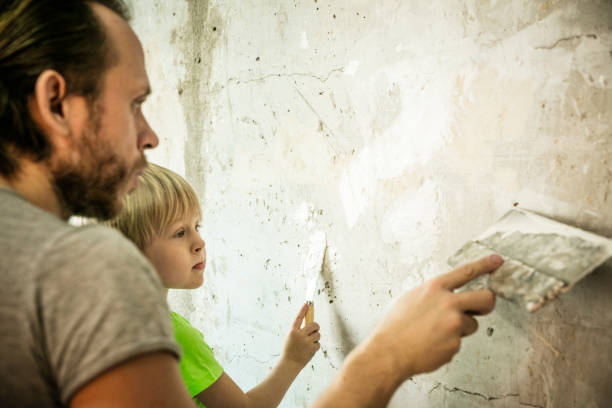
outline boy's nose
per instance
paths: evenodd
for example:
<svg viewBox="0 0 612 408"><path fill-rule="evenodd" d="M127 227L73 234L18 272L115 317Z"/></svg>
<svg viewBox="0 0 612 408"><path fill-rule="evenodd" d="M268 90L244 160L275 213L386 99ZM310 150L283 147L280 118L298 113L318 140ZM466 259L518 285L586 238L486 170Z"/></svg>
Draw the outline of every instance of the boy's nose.
<svg viewBox="0 0 612 408"><path fill-rule="evenodd" d="M198 239L194 245L193 248L194 252L199 252L205 247L205 243L203 239L199 238Z"/></svg>

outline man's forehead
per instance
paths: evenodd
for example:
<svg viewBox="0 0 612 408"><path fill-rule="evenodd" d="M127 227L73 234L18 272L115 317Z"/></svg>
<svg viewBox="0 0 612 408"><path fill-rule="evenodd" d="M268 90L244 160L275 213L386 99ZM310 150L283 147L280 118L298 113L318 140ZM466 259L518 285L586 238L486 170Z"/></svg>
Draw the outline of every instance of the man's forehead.
<svg viewBox="0 0 612 408"><path fill-rule="evenodd" d="M118 60L110 70L115 70L127 73L123 86L127 86L130 92L145 96L151 92L149 83L145 68L144 59L144 52L141 44L138 38L127 22L123 18L104 6L94 3L92 8L102 24L110 41L113 52L116 53Z"/></svg>

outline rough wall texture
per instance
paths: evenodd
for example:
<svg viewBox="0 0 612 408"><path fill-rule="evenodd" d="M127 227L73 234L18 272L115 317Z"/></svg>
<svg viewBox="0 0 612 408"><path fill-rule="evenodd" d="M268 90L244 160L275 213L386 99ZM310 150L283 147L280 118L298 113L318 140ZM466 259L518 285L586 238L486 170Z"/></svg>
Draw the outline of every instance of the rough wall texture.
<svg viewBox="0 0 612 408"><path fill-rule="evenodd" d="M481 232L514 204L611 237L612 233L612 3L604 0L394 1L339 0L277 1L262 0L188 1L134 0L135 28L144 43L154 94L145 109L162 142L150 159L185 174L199 193L204 211L203 229L209 256L204 286L196 291L171 293L171 304L202 330L229 374L246 390L263 378L280 354L286 332L303 299L306 283L300 269L310 231L326 230L330 245L321 290L315 298L322 335L322 349L299 376L281 406L306 407L326 385L353 346L366 335L396 295L448 269L445 260L468 239ZM466 340L461 351L449 366L406 382L393 398L390 407L612 407L612 268L603 268L535 315L502 300L492 315L481 319L481 331Z"/></svg>

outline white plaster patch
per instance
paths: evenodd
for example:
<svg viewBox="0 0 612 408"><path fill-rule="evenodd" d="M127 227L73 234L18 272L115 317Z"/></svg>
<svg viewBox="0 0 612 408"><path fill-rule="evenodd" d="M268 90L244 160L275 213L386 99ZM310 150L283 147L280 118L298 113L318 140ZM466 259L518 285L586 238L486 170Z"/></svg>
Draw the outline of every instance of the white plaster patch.
<svg viewBox="0 0 612 408"><path fill-rule="evenodd" d="M381 69L377 75L373 75L368 87L371 107L368 111L375 112L379 102L376 97L380 83L396 83L400 84L401 112L393 117L393 122L381 125L387 125L383 133L379 135L359 153L345 170L340 180L340 191L348 225L351 229L369 204L376 192L377 181L399 176L408 169L429 163L440 150L450 141L452 134L449 129L453 103L451 82L448 78L439 80L429 85L429 92L423 92L418 88L401 86L403 82L402 76L391 70Z"/></svg>
<svg viewBox="0 0 612 408"><path fill-rule="evenodd" d="M309 48L309 43L307 33L304 31L302 31L300 41L300 48L305 49Z"/></svg>
<svg viewBox="0 0 612 408"><path fill-rule="evenodd" d="M437 183L431 180L426 180L417 191L407 190L396 200L392 204L384 217L380 228L383 241L388 244L399 243L401 256L405 263L413 264L420 263L429 258L438 246L439 237L437 233L439 221L440 206L439 187Z"/></svg>
<svg viewBox="0 0 612 408"><path fill-rule="evenodd" d="M601 38L595 39L588 37L582 39L581 43L576 49L574 57L575 66L582 76L585 82L591 86L603 89L612 89L612 63L610 63L610 51L608 47Z"/></svg>
<svg viewBox="0 0 612 408"><path fill-rule="evenodd" d="M557 217L570 219L574 219L576 214L581 210L574 204L560 200L553 196L542 194L541 192L528 189L523 189L516 195L518 203L520 201L520 207L552 217Z"/></svg>
<svg viewBox="0 0 612 408"><path fill-rule="evenodd" d="M309 230L314 226L316 216L314 207L311 203L303 202L294 213L293 218L294 221L297 226L302 228L305 227Z"/></svg>
<svg viewBox="0 0 612 408"><path fill-rule="evenodd" d="M333 276L334 272L338 270L338 265L341 261L341 257L336 247L328 244L325 255L324 260L323 268L325 269L326 273Z"/></svg>
<svg viewBox="0 0 612 408"><path fill-rule="evenodd" d="M352 60L344 67L344 71L345 75L352 76L355 74L360 64L360 62L356 60Z"/></svg>
<svg viewBox="0 0 612 408"><path fill-rule="evenodd" d="M368 205L370 197L375 190L376 184L376 175L371 171L370 152L368 148L364 148L342 174L340 182L340 192L347 222L349 229L353 227L362 213Z"/></svg>
<svg viewBox="0 0 612 408"><path fill-rule="evenodd" d="M504 167L497 169L497 175L496 179L499 184L503 185L505 189L515 188L518 187L518 182L517 184L518 176L518 172L513 168L508 167L502 168Z"/></svg>

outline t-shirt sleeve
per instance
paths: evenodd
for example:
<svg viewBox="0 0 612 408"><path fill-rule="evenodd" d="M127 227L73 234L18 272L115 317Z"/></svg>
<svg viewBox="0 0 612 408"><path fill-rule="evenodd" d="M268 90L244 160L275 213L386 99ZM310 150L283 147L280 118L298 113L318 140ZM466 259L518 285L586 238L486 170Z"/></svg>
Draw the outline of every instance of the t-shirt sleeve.
<svg viewBox="0 0 612 408"><path fill-rule="evenodd" d="M185 319L176 313L172 313L172 321L176 338L182 350L182 357L179 368L184 382L191 396L194 397L214 383L223 373L223 369L215 358L212 350L204 340L202 333L196 329Z"/></svg>
<svg viewBox="0 0 612 408"><path fill-rule="evenodd" d="M40 266L46 270L41 275L37 297L39 323L43 330L43 344L54 378L60 390L62 403L67 405L76 392L82 387L110 368L140 354L157 351L167 351L179 357L179 351L174 339L169 312L160 281L154 269L138 249L116 231L106 227L94 225L73 229L57 238L46 248L42 248Z"/></svg>

